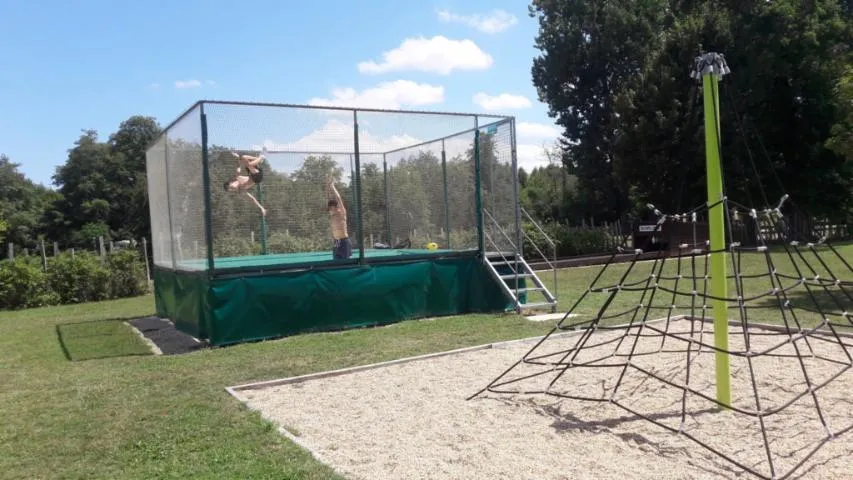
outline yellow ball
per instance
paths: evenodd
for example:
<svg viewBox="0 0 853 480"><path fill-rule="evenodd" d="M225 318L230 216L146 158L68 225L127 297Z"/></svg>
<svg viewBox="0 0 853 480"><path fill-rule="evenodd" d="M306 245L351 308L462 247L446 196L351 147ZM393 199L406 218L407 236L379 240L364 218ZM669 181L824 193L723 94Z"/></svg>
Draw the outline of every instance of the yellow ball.
<svg viewBox="0 0 853 480"><path fill-rule="evenodd" d="M433 242L431 242L427 244L426 247L428 250L437 250L438 248L438 247L437 243Z"/></svg>

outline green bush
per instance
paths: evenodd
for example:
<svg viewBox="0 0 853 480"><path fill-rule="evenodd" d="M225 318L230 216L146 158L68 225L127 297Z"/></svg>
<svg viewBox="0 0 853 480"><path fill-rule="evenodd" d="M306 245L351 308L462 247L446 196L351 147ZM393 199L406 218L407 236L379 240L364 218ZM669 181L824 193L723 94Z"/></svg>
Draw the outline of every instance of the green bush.
<svg viewBox="0 0 853 480"><path fill-rule="evenodd" d="M576 228L554 222L549 222L541 225L542 229L555 243L558 257L579 256L600 253L609 253L616 246L609 231L603 228ZM523 227L526 234L524 241L524 250L526 255L532 258L540 256L531 243L531 239L549 259L552 254L551 248L540 231L531 224L525 223Z"/></svg>
<svg viewBox="0 0 853 480"><path fill-rule="evenodd" d="M14 309L31 308L56 304L59 300L57 296L49 290L47 280L40 260L35 257L18 257L14 260L8 260L0 261L0 309L10 310Z"/></svg>
<svg viewBox="0 0 853 480"><path fill-rule="evenodd" d="M259 241L252 243L250 239L236 236L222 236L215 237L213 242L214 256L218 258L227 257L235 257L257 255L261 254L261 245Z"/></svg>
<svg viewBox="0 0 853 480"><path fill-rule="evenodd" d="M120 298L137 296L148 293L148 285L145 268L144 260L140 252L136 250L129 249L116 252L109 256L110 286L110 298Z"/></svg>
<svg viewBox="0 0 853 480"><path fill-rule="evenodd" d="M48 264L47 278L49 287L58 297L62 304L77 303L104 300L110 298L110 271L108 267L102 264L99 257L87 251L81 251L74 256L64 253L52 258Z"/></svg>
<svg viewBox="0 0 853 480"><path fill-rule="evenodd" d="M269 253L292 253L318 251L331 249L331 241L322 242L312 238L300 237L294 236L288 233L274 233L268 237L267 246Z"/></svg>

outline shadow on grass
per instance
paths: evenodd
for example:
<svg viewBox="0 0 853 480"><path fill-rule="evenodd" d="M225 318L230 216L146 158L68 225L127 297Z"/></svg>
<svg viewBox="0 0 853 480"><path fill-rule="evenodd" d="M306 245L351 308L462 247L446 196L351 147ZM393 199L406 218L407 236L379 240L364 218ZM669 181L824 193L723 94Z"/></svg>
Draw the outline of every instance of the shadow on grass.
<svg viewBox="0 0 853 480"><path fill-rule="evenodd" d="M145 356L153 354L147 345L126 323L127 319L113 319L109 320L102 320L60 324L55 327L57 339L65 357L70 361L79 361L132 356Z"/></svg>
<svg viewBox="0 0 853 480"><path fill-rule="evenodd" d="M784 316L779 301L775 296L767 297L754 304L754 308L762 311L762 317L773 317L773 323L782 324L786 318L791 327L796 328L797 321L803 327L810 328L819 324L824 316L828 317L834 326L846 332L853 332L853 321L843 315L846 311L853 313L853 289L846 287L843 291L837 287L822 288L810 286L811 292L802 287L796 290L787 292L782 301L787 300L792 308L786 308Z"/></svg>

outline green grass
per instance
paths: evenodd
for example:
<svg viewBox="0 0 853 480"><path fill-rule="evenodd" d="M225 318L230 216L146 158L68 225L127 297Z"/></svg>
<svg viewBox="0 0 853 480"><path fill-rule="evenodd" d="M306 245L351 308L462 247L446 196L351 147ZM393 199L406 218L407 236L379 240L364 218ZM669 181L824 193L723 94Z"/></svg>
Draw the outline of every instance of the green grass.
<svg viewBox="0 0 853 480"><path fill-rule="evenodd" d="M491 342L540 335L547 331L552 323L532 323L514 315L476 315L399 323L386 327L331 333L302 335L280 340L200 351L180 356L144 355L144 344L121 320L153 313L152 296L117 301L0 313L0 469L7 478L59 478L68 479L237 478L326 479L338 477L224 392L225 386L335 369ZM582 294L600 269L594 267L560 271L557 291L564 311ZM754 302L760 307L750 311L750 320L780 322L775 296ZM595 314L608 294L594 292L576 311L588 315ZM613 303L612 310L627 310L638 303L641 293L622 292ZM755 274L768 271L762 256L743 258L744 272ZM615 284L628 265L611 266L598 284ZM795 265L782 254L774 253L773 259L779 272L796 273ZM769 278L748 279L747 295L770 288ZM645 280L653 263L640 263L627 283ZM840 310L835 297L824 293L818 297L827 309ZM662 275L677 274L677 261L667 261ZM671 304L671 294L658 292L657 305ZM792 302L804 303L808 296L791 290ZM829 267L840 273L847 269L836 260ZM840 252L848 258L853 248L845 245ZM492 379L484 377L482 385L470 385L473 392ZM630 316L611 320L620 323L630 320ZM678 305L689 305L689 299L679 299ZM673 287L673 279L660 282ZM678 290L686 289L682 279Z"/></svg>
<svg viewBox="0 0 853 480"><path fill-rule="evenodd" d="M775 295L767 295L776 284L769 274L768 260L765 253L742 253L739 257L727 254L727 273L732 277L735 271L733 260L738 262L738 269L745 275L764 275L753 278L745 278L740 281L729 277L727 297L737 298L739 290L746 301L747 321L780 324L784 322L779 300ZM657 282L663 288L689 294L694 289L692 277L697 277L696 288L701 294L704 290L705 257L695 257L695 264L688 258L670 259L635 263L622 283L643 290L652 272L662 279ZM642 320L646 310L637 308L640 304L652 306L647 319L663 318L667 316L666 308L676 305L673 315L690 314L692 297L679 295L659 289L651 298L652 288L645 291L622 291L615 296L606 314L632 311L630 314L607 320L602 323L619 324L631 322L633 310L639 310L636 320ZM803 254L802 258L794 252L792 256L780 248L774 248L769 257L778 274L799 278L803 276L811 278L816 274L823 278L829 278L830 271L842 279L853 280L853 272L833 253L826 248L820 248L820 257L826 265L821 264L816 255L804 247L800 247ZM824 288L820 286L795 286L796 280L783 277L781 287L787 290L783 293L794 307L814 308L815 299L822 311L838 314L844 311L853 311L853 300L837 287ZM601 266L558 270L556 291L560 304L560 311L564 312L573 306L599 274ZM573 312L580 314L578 321L586 320L596 315L610 293L590 291ZM617 263L609 266L595 284L597 288L618 285L631 263ZM817 313L795 310L796 317L804 325L815 325L822 317ZM849 263L853 257L853 245L835 246L838 253ZM741 320L741 314L736 303L730 303L728 316L732 320ZM553 278L550 271L539 274L545 284L553 290ZM702 298L696 298L696 314L701 315ZM677 276L680 271L683 279L665 278ZM793 323L793 317L788 313L787 320ZM832 318L841 323L842 318ZM712 316L710 308L706 316Z"/></svg>
<svg viewBox="0 0 853 480"><path fill-rule="evenodd" d="M153 301L151 296L111 302L0 313L0 435L0 470L4 478L150 479L155 478L257 478L329 479L336 476L227 394L224 386L321 371L544 333L548 327L513 316L476 315L399 323L389 327L297 336L286 339L202 351L180 356L138 356L141 341L119 321L104 321L152 314ZM56 331L61 331L72 357L87 361L68 361ZM483 385L471 385L472 391Z"/></svg>
<svg viewBox="0 0 853 480"><path fill-rule="evenodd" d="M104 320L75 323L60 324L56 326L57 336L61 346L64 350L68 359L76 361L132 355L152 355L151 350L139 336L131 331L130 327L121 320Z"/></svg>

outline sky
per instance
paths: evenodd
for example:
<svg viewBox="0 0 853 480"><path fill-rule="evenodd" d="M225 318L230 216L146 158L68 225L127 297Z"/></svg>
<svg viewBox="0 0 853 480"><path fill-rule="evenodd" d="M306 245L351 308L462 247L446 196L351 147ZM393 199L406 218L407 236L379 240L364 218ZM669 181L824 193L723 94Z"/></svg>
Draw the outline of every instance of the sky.
<svg viewBox="0 0 853 480"><path fill-rule="evenodd" d="M322 3L263 0L205 2L199 0L128 2L105 0L0 0L0 154L6 154L32 181L52 187L52 176L84 130L94 129L104 141L126 119L134 115L152 116L164 127L196 101L204 99L509 115L516 118L518 166L528 168L547 163L544 151L560 134L543 103L539 102L530 74L538 22L527 15L527 2L503 0L434 0L422 2L328 0ZM290 111L223 109L209 111L211 137L232 138L239 129L240 149L311 143L310 149L336 142L329 134L347 129L353 120L328 112L319 119L316 111ZM429 117L384 117L366 114L359 117L360 131L379 146L405 144L407 140L435 138L434 133L467 129L470 118L436 119Z"/></svg>

